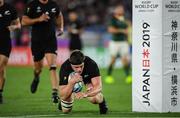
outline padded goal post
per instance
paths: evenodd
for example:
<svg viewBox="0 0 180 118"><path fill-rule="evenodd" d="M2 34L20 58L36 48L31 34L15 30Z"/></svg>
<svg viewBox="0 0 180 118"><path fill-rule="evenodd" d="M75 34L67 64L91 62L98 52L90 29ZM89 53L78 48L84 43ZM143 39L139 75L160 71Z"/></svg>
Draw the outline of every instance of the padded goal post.
<svg viewBox="0 0 180 118"><path fill-rule="evenodd" d="M132 110L136 112L180 112L180 31L180 0L133 0L133 52L132 77L133 75L132 96Z"/></svg>

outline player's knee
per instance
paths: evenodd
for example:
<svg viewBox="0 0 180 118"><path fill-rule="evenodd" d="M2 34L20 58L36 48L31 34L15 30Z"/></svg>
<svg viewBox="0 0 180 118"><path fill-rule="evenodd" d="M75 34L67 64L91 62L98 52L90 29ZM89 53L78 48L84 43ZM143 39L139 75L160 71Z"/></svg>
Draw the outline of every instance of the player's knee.
<svg viewBox="0 0 180 118"><path fill-rule="evenodd" d="M42 71L42 67L40 66L35 66L35 70L33 70L37 73L41 73Z"/></svg>
<svg viewBox="0 0 180 118"><path fill-rule="evenodd" d="M62 112L65 114L67 114L71 112L71 109L63 109L62 107Z"/></svg>
<svg viewBox="0 0 180 118"><path fill-rule="evenodd" d="M91 103L94 104L99 104L97 103L97 99L94 95L94 97L90 97L88 98Z"/></svg>
<svg viewBox="0 0 180 118"><path fill-rule="evenodd" d="M0 78L4 78L4 69L3 69L1 70L0 71Z"/></svg>
<svg viewBox="0 0 180 118"><path fill-rule="evenodd" d="M49 71L50 69L50 71L54 70L54 72L57 68L55 64L54 64L50 65Z"/></svg>
<svg viewBox="0 0 180 118"><path fill-rule="evenodd" d="M34 73L36 74L40 74L42 71L42 69L35 68Z"/></svg>
<svg viewBox="0 0 180 118"><path fill-rule="evenodd" d="M123 58L122 56L122 62L124 65L129 64L130 58L128 56L124 56Z"/></svg>
<svg viewBox="0 0 180 118"><path fill-rule="evenodd" d="M73 104L73 100L69 102L67 101L61 100L61 104L62 110L63 113L67 113L71 112Z"/></svg>
<svg viewBox="0 0 180 118"><path fill-rule="evenodd" d="M43 61L36 61L38 62L34 62L34 64L35 68L39 69L43 68Z"/></svg>
<svg viewBox="0 0 180 118"><path fill-rule="evenodd" d="M1 64L0 65L0 72L3 72L6 66L7 65L3 63Z"/></svg>
<svg viewBox="0 0 180 118"><path fill-rule="evenodd" d="M92 97L90 97L88 98L90 102L94 104L98 104L102 102L103 100L103 95L100 93Z"/></svg>

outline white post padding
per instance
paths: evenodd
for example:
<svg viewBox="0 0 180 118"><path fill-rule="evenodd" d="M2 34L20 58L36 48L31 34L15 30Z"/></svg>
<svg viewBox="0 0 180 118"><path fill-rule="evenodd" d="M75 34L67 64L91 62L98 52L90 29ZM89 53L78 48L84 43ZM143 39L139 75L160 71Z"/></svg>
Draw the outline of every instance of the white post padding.
<svg viewBox="0 0 180 118"><path fill-rule="evenodd" d="M133 0L133 59L132 70L133 70L132 74L133 78L132 93L132 110L136 112L180 112L180 32L179 34L180 26L180 0Z"/></svg>

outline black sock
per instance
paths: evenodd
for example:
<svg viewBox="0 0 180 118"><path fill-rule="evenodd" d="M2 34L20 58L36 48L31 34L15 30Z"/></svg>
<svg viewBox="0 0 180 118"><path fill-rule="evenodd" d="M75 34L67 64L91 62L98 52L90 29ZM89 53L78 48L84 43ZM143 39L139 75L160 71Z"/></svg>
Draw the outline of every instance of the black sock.
<svg viewBox="0 0 180 118"><path fill-rule="evenodd" d="M113 65L110 65L108 68L108 73L107 73L109 77L112 73L113 67Z"/></svg>
<svg viewBox="0 0 180 118"><path fill-rule="evenodd" d="M104 98L103 96L103 100L102 103L99 104L100 112L100 114L106 114L108 111L108 107Z"/></svg>
<svg viewBox="0 0 180 118"><path fill-rule="evenodd" d="M106 102L104 97L103 96L103 100L100 104L99 102L99 105L104 104L106 103L104 102Z"/></svg>
<svg viewBox="0 0 180 118"><path fill-rule="evenodd" d="M3 90L1 88L0 92L0 96L2 96L2 94Z"/></svg>
<svg viewBox="0 0 180 118"><path fill-rule="evenodd" d="M130 65L128 64L129 65L125 65L124 68L125 75L128 76L130 73Z"/></svg>
<svg viewBox="0 0 180 118"><path fill-rule="evenodd" d="M53 95L57 95L58 93L58 89L52 89L52 93Z"/></svg>
<svg viewBox="0 0 180 118"><path fill-rule="evenodd" d="M60 111L61 109L62 111L61 100L59 100L58 108Z"/></svg>
<svg viewBox="0 0 180 118"><path fill-rule="evenodd" d="M39 73L40 75L41 71L38 72L34 71L34 76L35 78L39 78Z"/></svg>

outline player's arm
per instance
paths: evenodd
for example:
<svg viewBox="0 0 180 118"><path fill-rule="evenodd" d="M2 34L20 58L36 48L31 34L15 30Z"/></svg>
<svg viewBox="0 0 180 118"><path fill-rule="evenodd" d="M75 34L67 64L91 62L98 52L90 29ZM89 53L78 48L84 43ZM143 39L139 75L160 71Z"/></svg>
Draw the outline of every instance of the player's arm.
<svg viewBox="0 0 180 118"><path fill-rule="evenodd" d="M79 32L80 35L83 31L83 28L81 28L78 30Z"/></svg>
<svg viewBox="0 0 180 118"><path fill-rule="evenodd" d="M78 22L78 28L71 28L69 25L67 28L68 32L69 32L73 34L81 34L83 31L82 24Z"/></svg>
<svg viewBox="0 0 180 118"><path fill-rule="evenodd" d="M60 12L56 19L57 29L58 30L60 34L59 35L63 33L64 31L64 20L62 12Z"/></svg>
<svg viewBox="0 0 180 118"><path fill-rule="evenodd" d="M72 84L69 84L65 85L61 85L59 86L60 96L62 100L65 100L71 96L73 88L74 85Z"/></svg>
<svg viewBox="0 0 180 118"><path fill-rule="evenodd" d="M72 29L69 25L67 28L69 33L70 32L73 34L80 34L84 31L83 30L82 28L78 29Z"/></svg>
<svg viewBox="0 0 180 118"><path fill-rule="evenodd" d="M85 93L84 97L92 97L96 95L102 91L102 87L101 76L96 76L98 77L94 77L91 79L92 89L88 91Z"/></svg>
<svg viewBox="0 0 180 118"><path fill-rule="evenodd" d="M67 85L60 85L59 87L61 99L65 100L71 96L72 95L72 91L74 86L76 82L82 81L82 77L78 74L79 75L72 75L71 78L73 78L69 80ZM62 79L61 77L60 79Z"/></svg>
<svg viewBox="0 0 180 118"><path fill-rule="evenodd" d="M109 26L108 28L108 32L114 34L121 33L128 34L128 28L124 29L117 28L113 26Z"/></svg>
<svg viewBox="0 0 180 118"><path fill-rule="evenodd" d="M22 19L21 24L24 26L32 25L40 22L45 22L43 21L47 22L50 18L48 15L43 13L40 17L34 18L30 18L30 17L25 15L21 17L23 18Z"/></svg>
<svg viewBox="0 0 180 118"><path fill-rule="evenodd" d="M12 21L10 26L8 26L8 28L11 32L12 31L16 29L20 29L21 27L20 19L18 18Z"/></svg>

